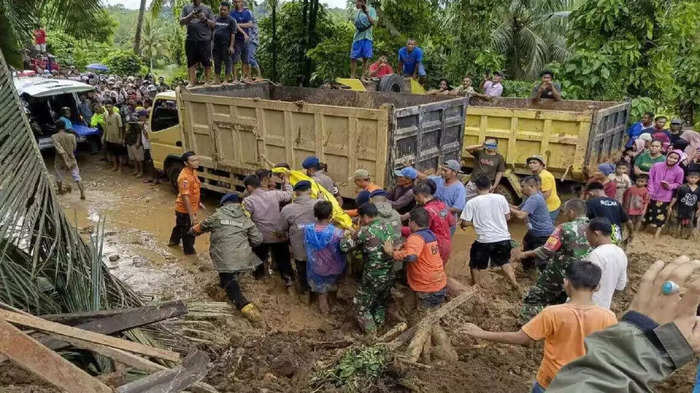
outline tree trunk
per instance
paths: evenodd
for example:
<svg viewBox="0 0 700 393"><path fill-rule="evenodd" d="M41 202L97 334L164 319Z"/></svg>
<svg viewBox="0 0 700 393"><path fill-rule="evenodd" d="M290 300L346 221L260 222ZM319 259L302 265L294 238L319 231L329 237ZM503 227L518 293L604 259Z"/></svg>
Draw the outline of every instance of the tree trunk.
<svg viewBox="0 0 700 393"><path fill-rule="evenodd" d="M134 40L134 53L138 55L140 51L141 36L144 17L146 5L146 0L141 0L138 17L135 35Z"/></svg>
<svg viewBox="0 0 700 393"><path fill-rule="evenodd" d="M304 52L304 67L303 71L304 79L304 86L309 86L311 75L311 59L305 55L306 51L317 45L316 30L317 15L318 15L319 0L311 0L308 21L308 28L306 42L306 46Z"/></svg>
<svg viewBox="0 0 700 393"><path fill-rule="evenodd" d="M272 25L272 79L274 82L278 82L277 65L278 58L277 47L277 14L278 0L271 1L272 9L271 21Z"/></svg>

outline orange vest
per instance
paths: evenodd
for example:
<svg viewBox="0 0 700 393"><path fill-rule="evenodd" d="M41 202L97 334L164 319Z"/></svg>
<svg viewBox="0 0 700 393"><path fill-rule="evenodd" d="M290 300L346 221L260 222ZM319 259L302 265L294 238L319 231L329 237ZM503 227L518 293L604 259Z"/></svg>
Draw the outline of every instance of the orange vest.
<svg viewBox="0 0 700 393"><path fill-rule="evenodd" d="M194 168L186 167L181 170L177 181L178 185L178 194L175 205L175 210L178 212L187 214L188 212L184 201L183 196L188 196L189 198L191 209L194 214L199 210L201 183Z"/></svg>

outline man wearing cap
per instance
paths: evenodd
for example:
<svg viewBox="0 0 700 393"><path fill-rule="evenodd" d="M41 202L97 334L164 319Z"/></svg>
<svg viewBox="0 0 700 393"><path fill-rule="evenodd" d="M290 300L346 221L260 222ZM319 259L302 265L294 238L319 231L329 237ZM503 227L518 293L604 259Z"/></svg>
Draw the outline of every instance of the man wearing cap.
<svg viewBox="0 0 700 393"><path fill-rule="evenodd" d="M238 279L238 274L252 271L263 263L252 251L251 246L257 246L263 242L263 236L252 221L245 213L241 206L241 200L238 194L228 193L221 198L220 206L214 213L199 224L195 225L190 231L192 235L197 236L207 232L211 232L210 243L210 254L212 262L220 277L220 285L226 292L229 298L248 320L257 321L261 318L258 309L242 294Z"/></svg>
<svg viewBox="0 0 700 393"><path fill-rule="evenodd" d="M400 245L402 225L401 216L397 211L392 208L392 203L387 199L388 193L382 189L376 190L371 193L369 201L376 206L378 212L376 219L390 226L394 231L394 241L395 245Z"/></svg>
<svg viewBox="0 0 700 393"><path fill-rule="evenodd" d="M437 187L434 197L446 203L453 217L452 224L450 228L451 234L454 234L456 227L456 222L466 203L466 188L459 180L457 175L462 173L461 166L457 160L448 160L441 168L441 175L427 177L434 182Z"/></svg>
<svg viewBox="0 0 700 393"><path fill-rule="evenodd" d="M353 173L353 176L349 179L352 180L356 186L360 191L356 199L356 204L358 207L365 203L369 200L369 196L371 192L381 189L379 186L371 182L370 177L369 171L365 169L358 169ZM357 217L358 215L357 209L350 210L345 211L349 216L353 217Z"/></svg>
<svg viewBox="0 0 700 393"><path fill-rule="evenodd" d="M306 171L307 175L310 177L318 184L335 196L338 194L338 188L333 180L326 174L321 165L320 161L317 157L313 156L309 156L302 162L302 166Z"/></svg>
<svg viewBox="0 0 700 393"><path fill-rule="evenodd" d="M293 188L295 196L291 203L283 207L280 214L282 218L281 230L287 231L295 264L299 291L305 297L304 299L307 304L310 300L310 291L307 279L306 270L306 263L307 259L306 252L304 245L304 225L315 223L314 206L318 200L311 198L311 182L303 180L296 183Z"/></svg>
<svg viewBox="0 0 700 393"><path fill-rule="evenodd" d="M244 180L244 184L249 194L243 201L243 206L263 235L263 243L253 248L253 252L263 261L267 260L270 255L288 289L292 287L294 274L291 266L287 231L282 229L282 217L280 213L280 203L289 202L293 196L292 189L288 182L288 176L284 174L282 190L271 190L263 188L259 177L255 175L249 175ZM258 280L265 275L264 265L260 265L253 274Z"/></svg>
<svg viewBox="0 0 700 393"><path fill-rule="evenodd" d="M546 202L547 206L552 222L555 223L558 216L561 204L557 191L555 179L552 173L545 169L546 164L544 158L540 155L534 155L527 158L526 162L533 175L539 176L540 182L540 190Z"/></svg>
<svg viewBox="0 0 700 393"><path fill-rule="evenodd" d="M196 223L197 213L201 205L200 198L200 191L201 183L197 175L197 169L199 166L199 158L193 151L188 151L181 156L184 167L178 176L177 182L178 186L178 194L175 205L176 217L176 224L172 231L168 246L178 246L182 240L184 255L191 255L196 253L194 248L195 236L188 230Z"/></svg>
<svg viewBox="0 0 700 393"><path fill-rule="evenodd" d="M470 180L466 186L466 195L467 201L478 195L478 190L475 184L471 179L475 179L484 174L490 180L491 186L489 192L493 192L500 183L502 177L505 171L505 160L503 156L497 152L498 145L496 138L487 138L482 145L474 145L466 147L467 152L473 156L473 169Z"/></svg>
<svg viewBox="0 0 700 393"><path fill-rule="evenodd" d="M411 211L415 206L415 200L413 192L414 182L418 175L418 172L412 167L406 167L400 170L396 170L394 174L396 177L396 186L387 194L386 198L390 203L392 208L396 210L401 214L405 214Z"/></svg>

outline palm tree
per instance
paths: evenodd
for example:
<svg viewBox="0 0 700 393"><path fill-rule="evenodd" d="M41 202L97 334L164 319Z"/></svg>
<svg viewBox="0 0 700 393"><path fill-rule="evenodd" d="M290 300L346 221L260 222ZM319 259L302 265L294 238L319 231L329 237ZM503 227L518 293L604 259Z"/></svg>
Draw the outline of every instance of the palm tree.
<svg viewBox="0 0 700 393"><path fill-rule="evenodd" d="M146 5L146 0L141 0L140 5L137 23L135 35L134 40L134 53L139 54L140 52L141 35L144 18L145 11Z"/></svg>
<svg viewBox="0 0 700 393"><path fill-rule="evenodd" d="M142 42L142 45L140 55L149 61L149 72L153 67L153 62L155 58L166 56L168 52L166 47L166 43L160 31L155 28L152 16L144 19Z"/></svg>
<svg viewBox="0 0 700 393"><path fill-rule="evenodd" d="M551 62L564 60L569 54L565 36L567 19L570 13L580 4L582 0L510 0L502 15L500 25L492 32L492 47L507 58L506 70L509 76L514 79L529 79L537 76L542 70L545 65Z"/></svg>
<svg viewBox="0 0 700 393"><path fill-rule="evenodd" d="M22 66L21 49L32 40L32 33L42 16L52 21L52 25L59 27L68 32L79 33L71 30L75 30L70 22L76 20L87 20L94 19L101 10L102 0L0 0L0 49L4 54L8 63L15 66Z"/></svg>

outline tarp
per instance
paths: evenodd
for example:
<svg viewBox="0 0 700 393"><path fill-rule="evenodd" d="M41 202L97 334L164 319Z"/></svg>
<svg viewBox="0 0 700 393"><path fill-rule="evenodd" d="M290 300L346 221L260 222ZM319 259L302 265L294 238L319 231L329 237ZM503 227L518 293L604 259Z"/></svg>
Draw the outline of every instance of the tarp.
<svg viewBox="0 0 700 393"><path fill-rule="evenodd" d="M101 72L108 72L109 70L109 68L105 65L97 63L92 63L94 64L89 64L86 68L87 70Z"/></svg>

